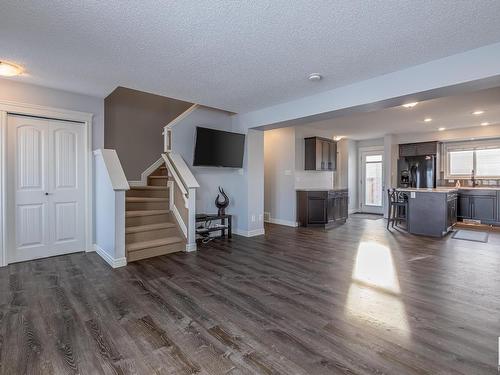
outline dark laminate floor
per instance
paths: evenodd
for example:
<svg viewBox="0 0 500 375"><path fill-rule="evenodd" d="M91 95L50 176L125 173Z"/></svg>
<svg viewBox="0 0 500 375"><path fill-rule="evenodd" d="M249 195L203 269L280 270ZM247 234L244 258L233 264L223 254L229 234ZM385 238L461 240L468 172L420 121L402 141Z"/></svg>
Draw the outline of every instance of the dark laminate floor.
<svg viewBox="0 0 500 375"><path fill-rule="evenodd" d="M112 270L95 254L78 254L12 265L0 270L0 360L2 374L59 374L70 373L93 374L189 374L342 374L495 374L500 326L500 234L491 234L488 244L455 240L448 237L441 240L415 237L401 233L391 234L385 231L383 220L351 219L348 225L327 232L268 225L266 236L249 239L235 236L232 242L213 242L194 254L176 254L138 262L118 270Z"/></svg>

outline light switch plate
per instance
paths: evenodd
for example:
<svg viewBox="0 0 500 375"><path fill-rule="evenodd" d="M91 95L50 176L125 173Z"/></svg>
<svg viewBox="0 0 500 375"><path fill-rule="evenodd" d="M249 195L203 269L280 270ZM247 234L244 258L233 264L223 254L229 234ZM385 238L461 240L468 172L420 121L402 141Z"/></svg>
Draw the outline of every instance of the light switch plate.
<svg viewBox="0 0 500 375"><path fill-rule="evenodd" d="M412 198L416 198L416 192L411 192L410 197Z"/></svg>

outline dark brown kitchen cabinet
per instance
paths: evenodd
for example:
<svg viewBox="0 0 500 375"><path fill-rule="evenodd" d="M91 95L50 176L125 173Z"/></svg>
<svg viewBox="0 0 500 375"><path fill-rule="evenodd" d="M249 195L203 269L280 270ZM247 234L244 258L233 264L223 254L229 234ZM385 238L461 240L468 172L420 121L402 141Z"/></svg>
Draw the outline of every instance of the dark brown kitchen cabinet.
<svg viewBox="0 0 500 375"><path fill-rule="evenodd" d="M338 190L312 191L303 190L297 191L297 220L300 226L313 226L330 227L340 223L345 223L348 217L348 204L349 198L347 189L342 189Z"/></svg>
<svg viewBox="0 0 500 375"><path fill-rule="evenodd" d="M419 143L401 144L399 146L399 156L402 157L423 156L430 155L436 155L438 150L438 142L432 141L434 142L423 142Z"/></svg>
<svg viewBox="0 0 500 375"><path fill-rule="evenodd" d="M309 138L305 138L305 170L330 171L336 171L336 142L330 139L317 137L311 137Z"/></svg>

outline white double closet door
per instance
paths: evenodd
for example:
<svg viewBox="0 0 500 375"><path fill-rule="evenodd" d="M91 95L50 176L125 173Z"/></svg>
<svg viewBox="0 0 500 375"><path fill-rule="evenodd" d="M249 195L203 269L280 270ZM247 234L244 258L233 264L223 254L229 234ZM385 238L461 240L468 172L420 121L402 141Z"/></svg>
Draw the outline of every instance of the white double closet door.
<svg viewBox="0 0 500 375"><path fill-rule="evenodd" d="M17 262L75 252L84 251L85 237L85 203L84 141L85 129L84 124L14 115L9 115L7 123L7 202L6 233L8 263Z"/></svg>

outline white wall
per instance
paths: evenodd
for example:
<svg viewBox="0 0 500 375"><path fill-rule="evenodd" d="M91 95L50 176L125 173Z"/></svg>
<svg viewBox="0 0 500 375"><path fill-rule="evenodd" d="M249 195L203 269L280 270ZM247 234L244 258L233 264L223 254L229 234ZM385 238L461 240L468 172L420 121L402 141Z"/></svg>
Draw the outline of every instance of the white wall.
<svg viewBox="0 0 500 375"><path fill-rule="evenodd" d="M125 192L128 188L128 184L115 151L113 150L99 150L94 153L95 177L95 192L94 197L96 210L95 229L95 248L99 255L114 268L126 265L125 242Z"/></svg>
<svg viewBox="0 0 500 375"><path fill-rule="evenodd" d="M348 182L347 186L349 191L349 210L351 213L359 210L359 190L358 157L358 145L356 141L352 140L344 140L347 144L347 178Z"/></svg>
<svg viewBox="0 0 500 375"><path fill-rule="evenodd" d="M296 147L295 128L285 128L272 130L264 132L264 168L265 172L264 177L264 212L269 213L271 219L278 222L287 223L292 226L296 221L296 212L295 171L296 157L295 159Z"/></svg>
<svg viewBox="0 0 500 375"><path fill-rule="evenodd" d="M456 141L467 140L473 138L478 139L495 138L500 137L500 125L493 125L489 126L479 126L457 129L452 129L444 131L438 131L418 133L409 133L394 135L397 144L432 141L439 141L443 142L450 141Z"/></svg>
<svg viewBox="0 0 500 375"><path fill-rule="evenodd" d="M337 171L308 171L304 170L305 158L305 147L304 138L316 136L333 139L333 131L317 129L305 126L291 127L269 130L264 133L264 162L265 178L264 211L269 214L271 222L292 226L296 225L296 189L322 189L329 190L335 187L347 187L347 163L348 157L343 155L342 146L338 145L337 166Z"/></svg>
<svg viewBox="0 0 500 375"><path fill-rule="evenodd" d="M93 120L92 139L92 149L102 148L104 144L104 100L101 98L92 97L30 84L14 81L7 79L0 79L0 100L11 101L21 103L31 104L63 109L90 113L94 114ZM94 213L93 217L94 231L94 241L95 239L95 231L96 207L94 202ZM97 179L94 171L94 181Z"/></svg>
<svg viewBox="0 0 500 375"><path fill-rule="evenodd" d="M384 138L377 138L375 139L371 139L361 140L357 141L357 146L358 148L367 147L384 146Z"/></svg>
<svg viewBox="0 0 500 375"><path fill-rule="evenodd" d="M305 171L305 145L304 138L316 136L333 139L333 131L320 129L315 129L305 126L295 127L295 189L304 188L309 188L330 189L334 186L335 172L329 171Z"/></svg>
<svg viewBox="0 0 500 375"><path fill-rule="evenodd" d="M300 118L302 122L329 118L350 113L353 108L366 110L377 108L386 108L402 104L406 101L421 101L453 94L465 90L474 90L498 86L500 75L500 42L482 47L390 73L324 92L238 115L235 121L248 128L252 128L277 124L285 126L297 125L295 121Z"/></svg>
<svg viewBox="0 0 500 375"><path fill-rule="evenodd" d="M105 166L102 158L96 158L94 163L95 167L96 185L95 193L96 209L96 228L99 228L95 232L95 243L107 253L109 257L114 258L115 240L114 232L116 227L115 222L115 194L110 181L108 177L108 173Z"/></svg>
<svg viewBox="0 0 500 375"><path fill-rule="evenodd" d="M247 206L246 210L247 214L243 219L246 217L247 223L242 228L247 228L244 234L249 236L263 234L264 232L263 222L264 204L264 131L249 130L247 134L246 154L245 163L245 186L247 190Z"/></svg>
<svg viewBox="0 0 500 375"><path fill-rule="evenodd" d="M179 153L186 162L200 185L196 194L196 213L213 213L217 211L214 202L218 192L218 186L222 186L231 201L226 213L234 214L233 225L236 233L247 235L263 233L263 147L262 132L258 131L248 132L245 142L245 149L244 164L243 169L207 167L193 167L193 163L196 126L199 126L229 131L240 131L232 128L232 116L226 112L200 106L179 122L172 129L172 151ZM252 205L247 201L251 199L255 200ZM254 216L256 221L251 221Z"/></svg>
<svg viewBox="0 0 500 375"><path fill-rule="evenodd" d="M43 87L5 79L0 79L0 100L5 100L51 107L62 109L86 112L94 114L93 123L92 149L96 149L104 147L104 99Z"/></svg>

